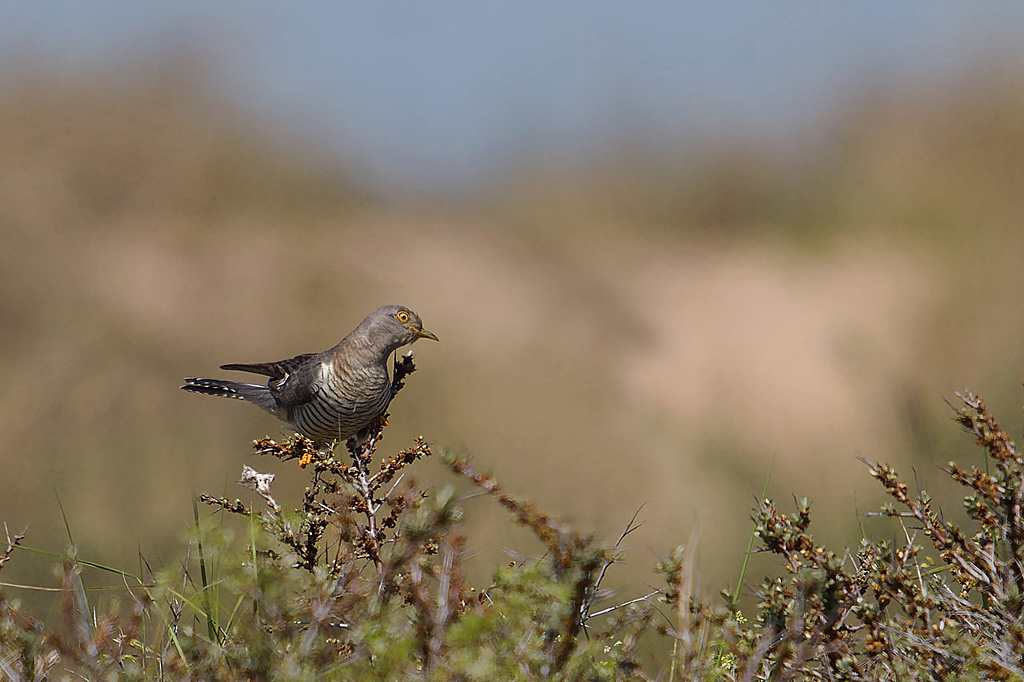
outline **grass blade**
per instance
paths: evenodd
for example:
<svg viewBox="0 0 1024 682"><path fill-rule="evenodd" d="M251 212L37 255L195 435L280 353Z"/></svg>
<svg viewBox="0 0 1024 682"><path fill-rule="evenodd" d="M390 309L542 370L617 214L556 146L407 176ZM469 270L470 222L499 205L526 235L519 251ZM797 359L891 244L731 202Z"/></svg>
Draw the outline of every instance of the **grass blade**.
<svg viewBox="0 0 1024 682"><path fill-rule="evenodd" d="M209 582L207 574L205 557L200 526L200 519L198 511L197 496L193 495L192 503L197 537L197 542L204 609L206 616L208 635L211 641L222 643L216 621L211 596L212 587Z"/></svg>
<svg viewBox="0 0 1024 682"><path fill-rule="evenodd" d="M752 530L748 542L748 546L744 556L739 577L737 581L736 586L732 594L729 606L730 612L735 613L746 570L754 543L756 530ZM774 456L762 490L760 498L762 500L766 497L769 484L774 467L775 461Z"/></svg>

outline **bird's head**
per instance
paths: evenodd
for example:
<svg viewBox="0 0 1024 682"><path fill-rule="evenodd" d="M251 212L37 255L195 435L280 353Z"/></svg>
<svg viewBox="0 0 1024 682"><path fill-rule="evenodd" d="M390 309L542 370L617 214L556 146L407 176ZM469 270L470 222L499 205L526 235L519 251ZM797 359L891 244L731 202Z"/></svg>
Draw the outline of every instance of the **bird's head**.
<svg viewBox="0 0 1024 682"><path fill-rule="evenodd" d="M382 345L388 354L401 347L412 343L419 339L427 339L438 341L438 337L432 332L423 328L420 317L413 311L403 306L395 305L381 307L372 312L362 324L368 326L367 332L369 337Z"/></svg>

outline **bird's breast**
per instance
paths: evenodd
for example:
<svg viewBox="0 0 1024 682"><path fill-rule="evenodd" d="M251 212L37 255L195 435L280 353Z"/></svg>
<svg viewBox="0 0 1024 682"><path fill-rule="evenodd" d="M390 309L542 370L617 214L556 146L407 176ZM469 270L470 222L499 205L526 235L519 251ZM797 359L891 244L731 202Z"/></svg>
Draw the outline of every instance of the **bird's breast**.
<svg viewBox="0 0 1024 682"><path fill-rule="evenodd" d="M385 367L368 364L345 364L326 362L321 365L318 378L312 388L312 398L310 402L295 411L294 426L304 434L320 441L345 440L367 426L385 411L390 401L391 391L390 381Z"/></svg>

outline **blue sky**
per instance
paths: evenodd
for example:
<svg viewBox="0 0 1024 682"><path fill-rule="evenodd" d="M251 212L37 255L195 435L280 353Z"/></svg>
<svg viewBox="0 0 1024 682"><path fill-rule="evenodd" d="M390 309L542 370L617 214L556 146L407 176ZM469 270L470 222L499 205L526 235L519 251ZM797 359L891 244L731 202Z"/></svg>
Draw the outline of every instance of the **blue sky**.
<svg viewBox="0 0 1024 682"><path fill-rule="evenodd" d="M709 129L793 135L871 83L936 80L997 54L1020 60L1019 36L1024 35L1024 2L862 1L841 4L743 0L732 2L577 1L525 0L514 2L391 0L384 2L256 2L193 0L0 1L0 59L9 66L39 62L71 70L154 58L183 45L199 49L218 88L269 124L311 136L361 163L381 180L398 188L450 189L471 186L474 180L530 156L574 157L622 138L683 143Z"/></svg>

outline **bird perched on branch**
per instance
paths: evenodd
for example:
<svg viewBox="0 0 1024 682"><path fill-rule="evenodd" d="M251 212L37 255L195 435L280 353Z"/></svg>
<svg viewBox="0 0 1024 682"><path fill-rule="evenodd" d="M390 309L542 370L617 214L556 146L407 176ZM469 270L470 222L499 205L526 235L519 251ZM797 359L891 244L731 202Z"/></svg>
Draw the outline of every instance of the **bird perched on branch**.
<svg viewBox="0 0 1024 682"><path fill-rule="evenodd" d="M248 372L270 377L266 385L205 378L187 378L181 389L196 393L243 400L255 405L284 421L322 448L337 440L342 442L357 434L385 412L394 393L387 369L387 360L394 351L419 339L439 340L437 336L424 328L418 315L404 306L390 305L376 309L333 348L322 352L305 354L277 362L246 364L235 363L222 365L221 369Z"/></svg>

